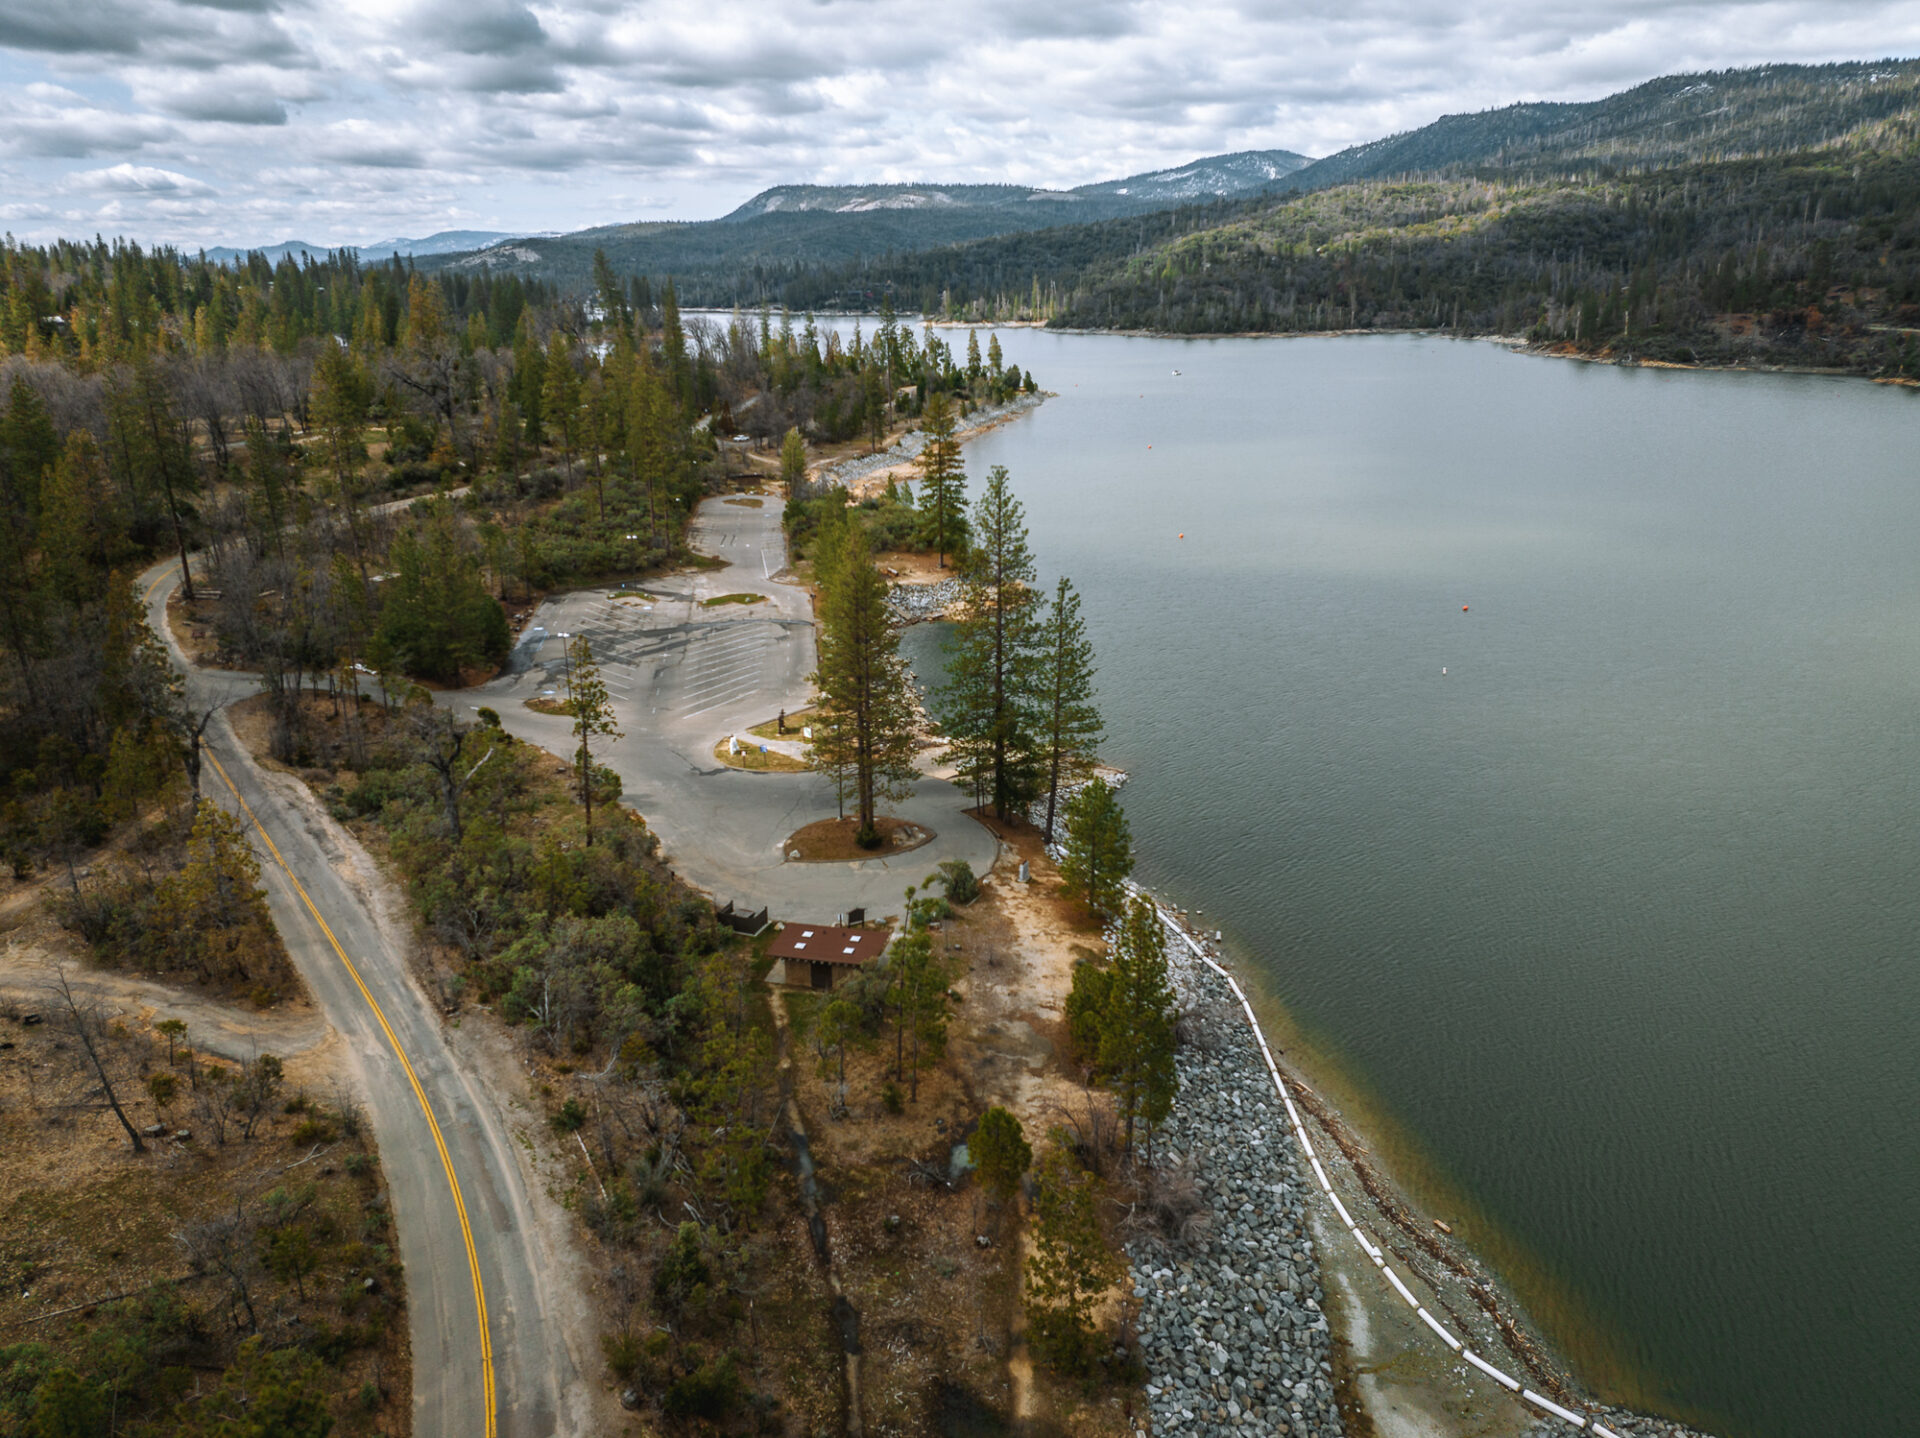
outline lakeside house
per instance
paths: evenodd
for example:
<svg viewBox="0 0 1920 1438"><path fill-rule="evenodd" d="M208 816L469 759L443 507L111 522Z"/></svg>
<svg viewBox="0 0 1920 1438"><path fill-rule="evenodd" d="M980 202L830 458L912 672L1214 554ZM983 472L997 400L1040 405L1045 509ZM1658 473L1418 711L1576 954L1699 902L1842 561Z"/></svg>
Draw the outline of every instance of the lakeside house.
<svg viewBox="0 0 1920 1438"><path fill-rule="evenodd" d="M881 956L891 938L891 930L881 926L851 927L789 922L773 939L767 951L776 962L768 981L794 987L826 991L844 981L866 963Z"/></svg>

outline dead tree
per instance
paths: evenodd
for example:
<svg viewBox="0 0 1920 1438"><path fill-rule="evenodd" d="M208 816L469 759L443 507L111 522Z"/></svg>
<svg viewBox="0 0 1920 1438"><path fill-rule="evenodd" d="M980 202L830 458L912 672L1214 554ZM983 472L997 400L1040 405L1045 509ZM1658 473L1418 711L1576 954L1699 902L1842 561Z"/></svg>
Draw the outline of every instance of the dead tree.
<svg viewBox="0 0 1920 1438"><path fill-rule="evenodd" d="M95 1003L81 1001L72 988L64 967L56 967L54 980L48 987L57 1002L58 1021L65 1032L77 1040L104 1092L107 1102L122 1125L136 1154L145 1154L146 1147L139 1133L120 1104L106 1062L108 1039L105 1024Z"/></svg>

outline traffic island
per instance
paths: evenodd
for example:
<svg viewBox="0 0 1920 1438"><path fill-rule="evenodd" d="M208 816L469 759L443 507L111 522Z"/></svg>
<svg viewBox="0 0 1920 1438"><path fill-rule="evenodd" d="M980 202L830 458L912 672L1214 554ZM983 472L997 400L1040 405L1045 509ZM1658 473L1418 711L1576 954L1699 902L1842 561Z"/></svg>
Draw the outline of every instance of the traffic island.
<svg viewBox="0 0 1920 1438"><path fill-rule="evenodd" d="M780 850L790 862L843 862L890 857L922 847L938 836L928 827L893 817L880 817L874 822L880 842L871 848L858 844L859 820L855 818L816 821L796 831L783 842Z"/></svg>

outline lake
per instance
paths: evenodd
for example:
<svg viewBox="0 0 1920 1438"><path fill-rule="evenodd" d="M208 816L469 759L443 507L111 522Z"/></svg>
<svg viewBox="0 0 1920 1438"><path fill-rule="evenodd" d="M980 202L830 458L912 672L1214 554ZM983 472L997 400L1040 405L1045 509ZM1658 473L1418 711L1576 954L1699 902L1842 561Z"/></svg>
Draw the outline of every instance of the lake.
<svg viewBox="0 0 1920 1438"><path fill-rule="evenodd" d="M1266 991L1275 1032L1349 1105L1423 1200L1491 1257L1547 1332L1604 1395L1689 1417L1733 1438L1912 1431L1920 1398L1920 882L1920 396L1856 380L1608 368L1520 356L1493 345L1415 337L1186 341L1001 331L1006 354L1061 397L967 447L973 493L991 464L1007 465L1026 510L1043 581L1073 576L1100 656L1107 758L1134 776L1124 792L1143 881L1217 926Z"/></svg>

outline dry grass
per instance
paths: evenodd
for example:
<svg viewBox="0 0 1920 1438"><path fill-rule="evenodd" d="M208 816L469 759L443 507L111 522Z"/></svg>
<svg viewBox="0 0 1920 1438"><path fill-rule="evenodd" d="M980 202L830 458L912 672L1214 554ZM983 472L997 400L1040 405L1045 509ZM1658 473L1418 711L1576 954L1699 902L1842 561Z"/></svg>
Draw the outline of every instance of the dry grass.
<svg viewBox="0 0 1920 1438"><path fill-rule="evenodd" d="M219 1145L196 1118L192 1075L206 1086L206 1065L169 1064L165 1040L127 1017L109 1043L117 1092L133 1124L193 1129L192 1139L147 1138L148 1153L136 1156L91 1074L82 1069L77 1043L50 1020L29 1026L17 1004L0 1027L0 1275L0 1335L9 1343L45 1343L59 1360L86 1370L92 1345L122 1320L107 1301L120 1294L149 1295L170 1284L189 1317L161 1362L183 1393L208 1387L245 1335L246 1316L226 1278L198 1273L179 1236L201 1223L242 1212L255 1227L240 1252L261 1329L277 1347L293 1332L336 1354L322 1369L338 1434L410 1433L411 1373L403 1288L376 1155L356 1115L342 1121L340 1099L327 1089L309 1106L290 1073L285 1093L302 1111L277 1102L247 1142L233 1132ZM320 1264L298 1285L275 1278L260 1261L273 1190L300 1197L308 1184L312 1195L297 1219L312 1233ZM165 1110L155 1107L144 1079L171 1072L180 1092ZM141 1414L159 1417L168 1405L148 1394ZM357 1396L370 1382L379 1398L363 1410ZM360 1342L338 1340L350 1328Z"/></svg>
<svg viewBox="0 0 1920 1438"><path fill-rule="evenodd" d="M554 716L570 716L574 713L571 701L543 696L537 696L523 701L525 707L537 713Z"/></svg>

